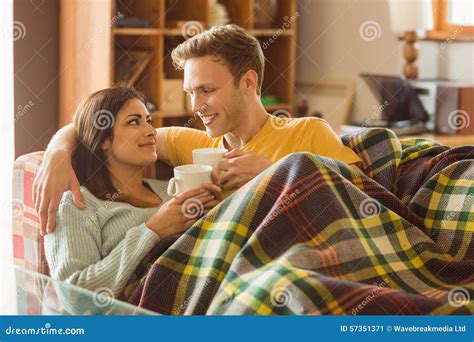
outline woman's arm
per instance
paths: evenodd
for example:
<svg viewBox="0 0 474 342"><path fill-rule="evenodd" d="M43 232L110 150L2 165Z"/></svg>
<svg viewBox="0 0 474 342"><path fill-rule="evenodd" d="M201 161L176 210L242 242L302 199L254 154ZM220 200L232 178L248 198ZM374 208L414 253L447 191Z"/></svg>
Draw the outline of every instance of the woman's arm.
<svg viewBox="0 0 474 342"><path fill-rule="evenodd" d="M51 276L56 279L68 282L94 291L104 287L110 289L116 297L120 294L140 262L159 240L159 236L149 229L143 224L129 229L124 238L107 256L102 255L102 236L100 226L94 211L88 208L81 210L77 209L72 202L71 194L67 192L65 201L61 203L57 220L58 226L54 233L45 236L45 252L51 271Z"/></svg>
<svg viewBox="0 0 474 342"><path fill-rule="evenodd" d="M110 289L116 297L120 295L139 263L161 238L182 233L200 218L194 215L186 215L187 200L192 199L201 202L203 213L217 205L220 199L220 188L212 184L206 184L201 188L187 191L164 203L150 218L146 223L130 228L120 242L107 256L103 256L102 245L102 229L96 214L100 212L100 208L94 209L92 203L83 210L79 210L73 203L71 191L67 193L60 207L57 218L57 228L54 233L45 236L45 252L53 278L71 283L93 291L104 287ZM213 194L207 194L206 190Z"/></svg>

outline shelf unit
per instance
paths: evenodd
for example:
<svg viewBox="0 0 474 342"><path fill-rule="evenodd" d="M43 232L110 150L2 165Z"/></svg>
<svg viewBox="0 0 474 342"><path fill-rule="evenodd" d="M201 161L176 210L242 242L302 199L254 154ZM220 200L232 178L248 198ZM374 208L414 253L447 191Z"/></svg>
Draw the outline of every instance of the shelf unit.
<svg viewBox="0 0 474 342"><path fill-rule="evenodd" d="M183 73L174 69L170 55L171 50L185 39L180 28L171 27L177 21L197 21L203 24L203 29L207 28L208 18L207 9L209 0L105 0L101 1L89 0L77 1L61 0L61 66L68 66L61 74L60 126L70 122L74 108L83 96L91 92L114 84L115 69L120 62L120 57L133 49L152 52L151 60L134 83L157 108L153 113L154 126L185 125L203 129L201 121L192 119L193 115L186 103L184 92L175 91L183 77ZM296 0L275 0L275 19L270 27L260 27L256 23L262 14L268 17L268 13L255 12L256 3L263 4L273 2L266 0L220 0L226 6L231 22L245 28L261 42L266 61L262 93L277 96L279 103L266 106L267 111L285 110L292 113L294 109L296 33ZM114 19L120 14L127 17L134 16L149 22L152 26L144 28L132 28L114 27ZM178 104L182 101L182 108L166 108L165 104ZM169 89L174 89L171 95L167 95ZM89 48L84 52L84 44Z"/></svg>

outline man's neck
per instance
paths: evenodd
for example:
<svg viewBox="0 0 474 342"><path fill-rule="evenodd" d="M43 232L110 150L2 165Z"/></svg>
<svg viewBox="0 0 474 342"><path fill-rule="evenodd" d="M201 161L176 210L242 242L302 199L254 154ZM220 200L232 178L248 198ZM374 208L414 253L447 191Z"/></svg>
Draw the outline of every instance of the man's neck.
<svg viewBox="0 0 474 342"><path fill-rule="evenodd" d="M240 149L252 139L263 127L268 117L268 114L263 107L259 104L255 109L251 110L247 113L246 117L242 119L238 127L231 132L224 134L224 144L226 148L231 149Z"/></svg>

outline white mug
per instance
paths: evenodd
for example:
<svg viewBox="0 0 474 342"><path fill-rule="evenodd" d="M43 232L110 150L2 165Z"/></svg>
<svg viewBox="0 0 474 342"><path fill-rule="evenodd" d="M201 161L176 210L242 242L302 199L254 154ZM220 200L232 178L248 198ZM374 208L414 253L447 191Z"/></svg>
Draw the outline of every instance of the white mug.
<svg viewBox="0 0 474 342"><path fill-rule="evenodd" d="M193 164L207 165L211 166L216 174L220 173L219 165L222 159L224 154L228 152L228 150L224 148L200 148L192 150L193 160Z"/></svg>
<svg viewBox="0 0 474 342"><path fill-rule="evenodd" d="M212 171L212 167L208 165L189 164L180 166L174 168L174 178L170 179L168 186L167 192L169 196L175 196L186 191L198 188L204 183L212 183L211 173Z"/></svg>

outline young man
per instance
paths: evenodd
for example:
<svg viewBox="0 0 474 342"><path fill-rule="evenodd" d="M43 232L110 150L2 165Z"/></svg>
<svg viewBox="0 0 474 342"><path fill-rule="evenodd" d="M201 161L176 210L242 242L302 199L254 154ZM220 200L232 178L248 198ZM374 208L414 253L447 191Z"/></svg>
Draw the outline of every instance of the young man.
<svg viewBox="0 0 474 342"><path fill-rule="evenodd" d="M193 110L202 120L207 132L183 127L166 127L157 129L157 146L158 158L173 166L192 163L192 149L207 147L224 147L229 150L220 165L222 173L218 176L220 184L225 191L224 196L236 190L275 162L292 153L299 152L310 152L340 160L350 165L361 161L352 150L344 146L339 138L325 121L317 118L292 119L274 117L266 112L260 100L264 69L264 55L258 40L243 29L235 25L228 25L208 30L187 40L173 50L172 57L176 67L184 69L184 89L191 98ZM57 209L64 190L72 190L74 201L78 207L83 207L78 181L71 165L70 157L76 141L75 127L71 124L60 130L50 142L34 185L36 208L40 216L41 233L51 232L54 228Z"/></svg>

